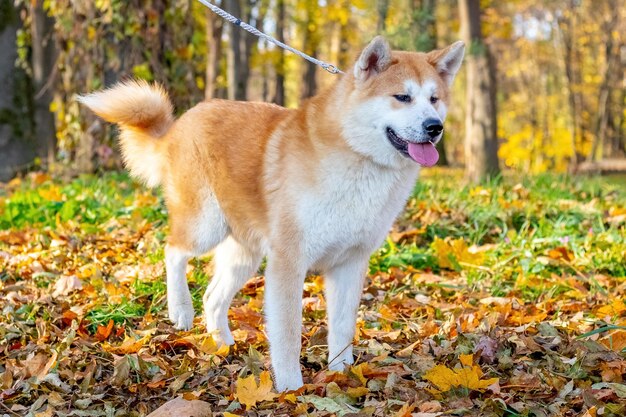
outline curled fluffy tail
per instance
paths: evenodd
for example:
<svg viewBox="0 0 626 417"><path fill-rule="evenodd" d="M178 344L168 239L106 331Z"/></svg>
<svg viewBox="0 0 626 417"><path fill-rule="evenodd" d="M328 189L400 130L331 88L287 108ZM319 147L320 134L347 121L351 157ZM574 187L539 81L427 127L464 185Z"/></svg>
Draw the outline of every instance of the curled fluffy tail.
<svg viewBox="0 0 626 417"><path fill-rule="evenodd" d="M80 97L77 99L106 121L120 125L120 142L124 162L132 175L142 180L149 186L153 187L161 184L163 159L162 154L163 142L160 138L164 136L174 122L173 109L171 102L163 88L157 85L151 85L144 81L131 81L117 84L111 88Z"/></svg>

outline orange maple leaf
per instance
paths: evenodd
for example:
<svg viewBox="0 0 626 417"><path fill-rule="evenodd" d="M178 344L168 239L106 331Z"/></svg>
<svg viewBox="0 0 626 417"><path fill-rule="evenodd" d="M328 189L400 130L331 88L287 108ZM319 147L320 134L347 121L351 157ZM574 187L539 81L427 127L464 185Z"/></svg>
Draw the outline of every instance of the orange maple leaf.
<svg viewBox="0 0 626 417"><path fill-rule="evenodd" d="M111 334L114 326L114 322L111 318L106 326L98 325L95 337L96 337L97 340L101 342L107 340Z"/></svg>

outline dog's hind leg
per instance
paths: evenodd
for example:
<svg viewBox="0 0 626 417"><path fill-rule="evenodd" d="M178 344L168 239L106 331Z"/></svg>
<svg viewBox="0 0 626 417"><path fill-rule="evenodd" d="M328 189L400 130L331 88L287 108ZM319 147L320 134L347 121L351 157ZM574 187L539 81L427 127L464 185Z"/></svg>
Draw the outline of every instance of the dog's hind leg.
<svg viewBox="0 0 626 417"><path fill-rule="evenodd" d="M194 311L191 297L187 283L186 276L186 267L191 255L188 251L178 248L175 246L168 245L165 249L165 258L167 278L167 293L168 315L175 328L183 330L188 330L193 326Z"/></svg>
<svg viewBox="0 0 626 417"><path fill-rule="evenodd" d="M245 283L257 270L263 257L259 251L251 249L241 244L230 235L227 239L217 246L214 253L215 273L203 297L204 305L204 316L208 331L216 331L222 342L228 345L232 345L234 341L228 325L228 309L235 295Z"/></svg>
<svg viewBox="0 0 626 417"><path fill-rule="evenodd" d="M169 318L177 329L189 330L193 326L194 310L186 278L186 268L189 259L207 252L223 241L229 232L229 228L224 215L215 198L211 195L200 204L193 205L186 202L181 202L182 207L170 207L170 225L171 233L169 237L165 255L167 278L167 297Z"/></svg>

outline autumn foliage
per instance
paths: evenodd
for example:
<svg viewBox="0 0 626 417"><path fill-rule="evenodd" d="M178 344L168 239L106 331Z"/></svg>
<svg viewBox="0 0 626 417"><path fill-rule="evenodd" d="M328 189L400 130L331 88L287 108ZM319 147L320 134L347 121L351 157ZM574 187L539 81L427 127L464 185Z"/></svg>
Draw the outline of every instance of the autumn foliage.
<svg viewBox="0 0 626 417"><path fill-rule="evenodd" d="M1 186L0 195L0 414L42 416L145 416L173 397L207 402L215 415L358 416L430 417L448 415L515 416L623 416L626 412L626 230L626 195L622 184L614 180L543 176L525 179L505 178L482 186L462 187L458 172L433 170L421 181L383 247L372 256L361 305L355 342L356 364L343 374L326 370L326 331L323 277L311 276L305 285L302 361L306 386L299 391L281 394L273 391L263 324L263 270L248 283L234 301L229 316L236 344L231 350L217 345L198 317L191 332L177 332L166 319L162 246L168 225L160 193L146 190L119 174L78 178L65 184L40 173ZM212 268L210 254L189 266L188 276L197 312Z"/></svg>

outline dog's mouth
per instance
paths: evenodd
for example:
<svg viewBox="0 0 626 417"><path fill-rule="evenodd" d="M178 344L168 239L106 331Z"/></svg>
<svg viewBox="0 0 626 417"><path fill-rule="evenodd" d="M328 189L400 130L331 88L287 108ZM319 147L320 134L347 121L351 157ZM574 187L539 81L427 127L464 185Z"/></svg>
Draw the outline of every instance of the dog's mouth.
<svg viewBox="0 0 626 417"><path fill-rule="evenodd" d="M415 143L402 139L391 127L387 127L386 130L387 137L390 143L404 156L410 158L421 165L428 167L435 165L439 158L438 152L432 142Z"/></svg>

